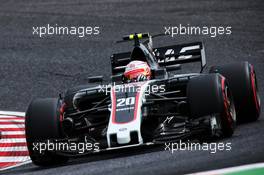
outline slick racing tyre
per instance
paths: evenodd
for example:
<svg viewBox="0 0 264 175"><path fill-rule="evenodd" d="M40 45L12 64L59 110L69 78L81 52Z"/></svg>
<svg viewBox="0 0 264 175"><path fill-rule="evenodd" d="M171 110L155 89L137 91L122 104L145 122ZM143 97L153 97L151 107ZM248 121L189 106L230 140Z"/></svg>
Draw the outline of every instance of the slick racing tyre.
<svg viewBox="0 0 264 175"><path fill-rule="evenodd" d="M259 118L260 114L260 97L259 97L257 81L256 74L252 65L247 62L239 62L241 63L236 63L219 66L213 66L210 70L210 72L215 73L219 73L225 77L226 77L229 83L229 85L233 95L237 114L237 118L238 122L246 122L255 121Z"/></svg>
<svg viewBox="0 0 264 175"><path fill-rule="evenodd" d="M55 154L54 152L44 151L41 154L39 150L34 149L34 145L47 140L54 139L62 138L62 134L60 124L60 114L59 109L60 111L61 104L60 100L56 98L46 98L44 99L37 99L31 102L27 110L26 114L25 125L27 145L30 157L33 163L40 166L47 166L54 165L67 162L68 158L61 156Z"/></svg>
<svg viewBox="0 0 264 175"><path fill-rule="evenodd" d="M219 136L224 137L228 137L232 136L235 128L236 122L236 114L233 100L232 95L227 83L226 78L219 74L209 74L207 75L202 75L195 77L191 78L187 86L187 96L190 109L190 116L193 118L197 118L205 116L215 117L217 122L217 126L218 126L217 130L219 130Z"/></svg>

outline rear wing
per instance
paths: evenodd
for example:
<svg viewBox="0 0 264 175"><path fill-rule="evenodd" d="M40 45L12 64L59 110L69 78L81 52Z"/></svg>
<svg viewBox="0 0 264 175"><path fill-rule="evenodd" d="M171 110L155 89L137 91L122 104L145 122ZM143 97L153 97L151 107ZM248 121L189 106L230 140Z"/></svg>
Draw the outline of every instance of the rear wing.
<svg viewBox="0 0 264 175"><path fill-rule="evenodd" d="M161 67L171 66L172 65L188 63L195 62L200 62L201 66L201 73L202 71L206 65L206 61L205 54L204 46L202 42L193 42L195 43L190 43L186 44L176 45L161 47L154 49L154 52L157 59L158 63Z"/></svg>
<svg viewBox="0 0 264 175"><path fill-rule="evenodd" d="M205 55L204 46L202 42L195 42L193 43L184 44L167 46L164 47L154 48L154 54L157 60L158 65L165 68L168 66L179 64L189 63L194 62L200 62L201 64L201 73L206 65L206 60ZM131 61L130 54L131 56L131 52L124 52L122 53L118 53L111 56L112 75L117 75L123 73L125 70L126 65Z"/></svg>

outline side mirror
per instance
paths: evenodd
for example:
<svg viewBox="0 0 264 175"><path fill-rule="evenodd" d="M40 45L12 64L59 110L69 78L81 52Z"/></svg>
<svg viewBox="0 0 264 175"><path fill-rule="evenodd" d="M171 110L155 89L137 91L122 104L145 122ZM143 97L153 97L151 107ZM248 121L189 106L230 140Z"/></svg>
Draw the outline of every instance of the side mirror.
<svg viewBox="0 0 264 175"><path fill-rule="evenodd" d="M91 83L95 83L99 82L102 83L103 81L103 76L91 76L93 77L88 77L88 82Z"/></svg>

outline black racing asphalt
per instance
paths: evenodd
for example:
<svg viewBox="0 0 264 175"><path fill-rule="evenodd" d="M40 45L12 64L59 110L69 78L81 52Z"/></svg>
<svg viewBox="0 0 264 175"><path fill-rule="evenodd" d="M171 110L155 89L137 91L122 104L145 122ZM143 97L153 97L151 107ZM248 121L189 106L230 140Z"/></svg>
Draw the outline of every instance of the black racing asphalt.
<svg viewBox="0 0 264 175"><path fill-rule="evenodd" d="M264 13L264 0L251 1L247 0L220 1L214 0L192 0L188 1L178 0L133 0L129 1L111 0L104 1L66 0L62 1L56 0L1 0L0 5L0 110L25 111L32 99L40 97L56 97L68 87L86 83L88 76L99 75L110 76L110 55L115 52L131 49L130 44L115 45L114 41L121 39L122 35L137 32L164 33L164 26L179 26L179 24L197 26L232 26L232 35L220 35L214 38L207 35L179 35L172 38L162 38L154 40L154 44L158 45L182 43L196 41L203 41L206 46L206 52L208 65L227 63L242 61L248 61L254 65L257 73L261 99L264 101ZM262 114L259 121L238 126L233 138L219 141L226 143L230 142L232 146L231 151L219 151L214 154L204 151L179 151L172 153L158 149L135 149L102 154L78 159L74 159L67 164L62 166L47 168L41 168L31 164L5 171L4 174L40 174L45 175L56 174L182 174L233 166L264 161L264 119ZM41 38L33 34L33 27L46 26L47 24L63 26L100 26L100 34L81 38L74 36L50 36Z"/></svg>

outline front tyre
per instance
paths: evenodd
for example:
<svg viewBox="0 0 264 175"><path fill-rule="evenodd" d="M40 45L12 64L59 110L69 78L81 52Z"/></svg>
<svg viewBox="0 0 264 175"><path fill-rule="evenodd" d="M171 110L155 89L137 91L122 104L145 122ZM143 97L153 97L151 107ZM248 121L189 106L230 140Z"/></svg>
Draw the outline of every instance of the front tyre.
<svg viewBox="0 0 264 175"><path fill-rule="evenodd" d="M198 118L206 116L216 117L218 126L220 131L220 136L229 137L233 135L235 129L236 121L236 114L233 100L232 95L227 82L225 78L219 74L210 74L208 75L201 75L190 79L187 86L187 95L189 103L190 109L190 114L192 118Z"/></svg>
<svg viewBox="0 0 264 175"><path fill-rule="evenodd" d="M255 121L259 118L260 114L260 99L258 91L258 87L256 75L255 71L252 65L247 62L242 62L238 63L235 63L218 66L213 66L210 70L211 73L219 73L225 77L226 77L229 83L232 94L234 98L235 106L237 113L238 122L248 122Z"/></svg>
<svg viewBox="0 0 264 175"><path fill-rule="evenodd" d="M36 143L52 139L57 139L62 138L62 133L60 123L60 114L59 110L61 106L60 100L56 98L47 98L43 99L37 99L31 102L28 108L26 113L25 124L26 135L27 145L30 157L33 163L40 166L47 166L59 164L67 162L68 158L67 157L59 156L52 152L45 151L41 153L37 150L34 150L34 143Z"/></svg>

